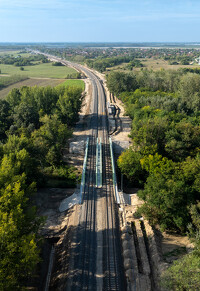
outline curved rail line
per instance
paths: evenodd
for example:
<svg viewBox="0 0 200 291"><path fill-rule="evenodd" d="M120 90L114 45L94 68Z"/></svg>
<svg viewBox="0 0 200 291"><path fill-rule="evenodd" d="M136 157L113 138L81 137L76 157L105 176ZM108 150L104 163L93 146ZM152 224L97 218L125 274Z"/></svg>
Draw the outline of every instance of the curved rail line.
<svg viewBox="0 0 200 291"><path fill-rule="evenodd" d="M83 196L82 215L77 231L77 239L78 237L77 246L75 252L77 255L75 258L75 266L76 273L73 279L73 285L71 289L76 291L83 290L95 290L96 288L95 274L96 266L96 200L96 190L95 186L96 182L95 176L96 158L95 159L96 151L96 138L98 134L98 103L97 99L94 103L93 114L90 119L90 125L91 133L89 147L88 163L86 173L86 182ZM97 91L96 85L94 82L94 96Z"/></svg>
<svg viewBox="0 0 200 291"><path fill-rule="evenodd" d="M79 70L83 71L91 80L93 87L93 113L90 119L90 139L88 151L88 158L86 174L86 180L83 199L82 210L80 214L80 222L77 229L76 242L74 261L74 272L71 284L70 289L74 291L89 290L93 291L97 290L95 274L96 270L97 251L96 224L96 201L97 197L95 173L96 153L96 141L99 134L102 138L103 182L100 196L104 197L106 211L102 214L105 218L105 228L103 232L103 291L125 291L126 289L122 259L121 254L121 248L119 232L119 224L117 210L117 206L114 199L112 176L112 171L109 141L108 122L106 103L106 96L104 88L99 79L95 74L83 66L56 58L63 62L63 64L72 66Z"/></svg>
<svg viewBox="0 0 200 291"><path fill-rule="evenodd" d="M101 93L104 98L103 102L101 103L102 107L100 111L102 115L101 122L101 126L103 137L103 160L104 168L103 187L105 192L106 206L106 227L103 236L103 246L104 244L103 253L103 263L104 277L103 290L117 290L126 290L121 253L121 249L119 233L119 224L116 205L114 197L114 192L112 178L112 172L111 157L109 141L108 119L107 114L104 114L106 109L106 97L102 86L100 82L99 82Z"/></svg>
<svg viewBox="0 0 200 291"><path fill-rule="evenodd" d="M126 290L121 253L120 239L119 234L119 225L116 205L114 199L112 176L112 168L110 154L110 149L108 135L108 121L106 109L106 97L102 85L97 77L89 71L88 75L92 80L94 91L94 95L98 99L94 101L94 114L96 114L96 132L94 128L95 124L94 120L91 120L92 136L92 141L90 144L90 152L91 150L90 162L88 168L88 189L85 193L85 202L87 206L85 224L85 234L81 241L82 250L84 255L81 255L82 259L82 265L78 265L82 270L79 278L73 278L80 283L78 288L74 290L96 290L95 272L96 250L95 223L96 193L94 172L95 174L95 156L94 152L96 148L95 142L98 135L98 131L102 131L103 141L102 139L103 151L103 165L104 171L102 192L105 192L106 209L105 218L105 229L103 233L103 291L117 291Z"/></svg>

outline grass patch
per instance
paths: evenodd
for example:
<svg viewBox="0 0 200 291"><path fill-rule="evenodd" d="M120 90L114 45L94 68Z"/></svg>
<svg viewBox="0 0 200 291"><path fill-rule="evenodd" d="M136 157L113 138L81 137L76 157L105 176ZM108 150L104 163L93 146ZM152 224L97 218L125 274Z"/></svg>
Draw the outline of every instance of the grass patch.
<svg viewBox="0 0 200 291"><path fill-rule="evenodd" d="M74 77L77 73L77 71L72 68L71 68L64 66L58 67L60 66L52 66L52 63L41 63L36 65L30 66L25 66L23 71L20 70L20 67L18 67L11 65L0 64L0 66L1 74L10 75L15 75L19 74L23 76L43 78L68 78L69 75L74 75Z"/></svg>
<svg viewBox="0 0 200 291"><path fill-rule="evenodd" d="M173 257L171 256L175 257L183 255L187 253L187 251L186 247L181 247L177 248L169 252L163 254L163 256L165 259L169 257Z"/></svg>
<svg viewBox="0 0 200 291"><path fill-rule="evenodd" d="M85 89L85 85L84 81L80 80L67 80L65 81L58 86L62 86L69 87L67 86L72 87L78 87L82 89L83 92Z"/></svg>

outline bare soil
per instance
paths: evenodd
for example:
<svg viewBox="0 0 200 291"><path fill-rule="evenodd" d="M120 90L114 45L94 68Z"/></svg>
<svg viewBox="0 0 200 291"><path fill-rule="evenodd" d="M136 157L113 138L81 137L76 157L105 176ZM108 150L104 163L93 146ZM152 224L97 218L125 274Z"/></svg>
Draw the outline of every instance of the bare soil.
<svg viewBox="0 0 200 291"><path fill-rule="evenodd" d="M137 257L138 256L139 264L135 262L137 268L142 268L149 265L150 271L146 279L150 278L149 284L153 284L154 288L153 290L162 290L159 285L160 277L162 274L162 272L168 268L173 261L178 259L187 253L193 250L194 246L189 240L187 236L183 236L179 234L175 233L160 232L159 226L153 227L144 218L142 219L144 227L142 233L139 225L137 216L135 214L139 206L143 204L143 201L138 198L137 194L138 188L133 188L131 189L126 189L129 194L131 193L131 205L124 206L124 213L123 220L125 219L126 223L130 226L133 222L135 226L135 235L137 239L139 244L135 244L136 250L130 251L130 258L133 254ZM139 281L144 282L145 276L141 277L141 272L135 275L139 277ZM140 285L138 290L142 290L142 288ZM146 247L144 247L143 239L144 240ZM138 254L138 250L140 253Z"/></svg>
<svg viewBox="0 0 200 291"><path fill-rule="evenodd" d="M65 198L70 196L75 192L75 188L45 188L43 189L39 189L36 195L35 196L35 204L38 209L38 215L41 216L45 217L46 219L45 223L41 230L40 234L45 236L46 237L53 237L59 235L60 231L61 233L64 227L65 228L67 221L67 217L65 212L60 213L59 208L60 204Z"/></svg>
<svg viewBox="0 0 200 291"><path fill-rule="evenodd" d="M178 234L169 233L163 232L162 235L162 242L161 244L162 248L162 252L163 258L165 262L170 264L171 263L175 260L179 258L185 254L193 250L194 246L190 241L187 236L182 236Z"/></svg>
<svg viewBox="0 0 200 291"><path fill-rule="evenodd" d="M61 213L59 210L59 206L63 199L70 196L75 192L75 188L67 188L63 189L57 188L43 188L38 190L38 191L32 199L34 204L37 208L37 214L45 219L44 224L40 231L40 235L43 239L41 247L41 261L38 266L37 272L33 277L28 284L29 290L39 291L43 291L45 287L46 279L49 263L50 254L52 246L54 246L56 250L56 257L57 255L57 247L63 240L65 236L67 231L69 231L71 225L71 221L74 221L74 216L77 205L68 210ZM54 262L57 262L54 257Z"/></svg>

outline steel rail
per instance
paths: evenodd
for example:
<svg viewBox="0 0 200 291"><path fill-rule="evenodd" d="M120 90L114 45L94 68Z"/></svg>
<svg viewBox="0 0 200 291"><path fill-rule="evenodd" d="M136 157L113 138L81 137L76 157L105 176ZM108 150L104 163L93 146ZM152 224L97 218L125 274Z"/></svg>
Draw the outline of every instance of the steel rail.
<svg viewBox="0 0 200 291"><path fill-rule="evenodd" d="M98 115L97 100L94 100L93 114L90 120L91 135L90 139L88 164L86 172L87 180L87 187L84 188L83 197L83 223L78 227L77 234L79 238L79 243L76 252L78 255L77 262L74 267L78 270L78 274L74 276L73 281L73 287L72 289L77 291L84 290L95 290L95 278L94 280L95 268L96 256L95 252L96 248L96 235L95 231L96 217L95 213L96 207L95 170L95 153L96 137L98 134ZM97 90L95 82L94 85L94 95L97 95Z"/></svg>
<svg viewBox="0 0 200 291"><path fill-rule="evenodd" d="M101 104L101 108L102 118L104 118L104 126L102 121L101 127L103 136L103 151L104 173L104 181L103 185L105 193L106 203L106 223L107 223L103 238L104 242L104 248L103 252L104 260L104 282L103 286L104 290L126 290L124 277L123 272L123 265L121 255L121 248L120 243L116 243L120 239L119 237L118 228L119 224L117 220L117 211L114 196L112 168L111 161L111 150L109 144L108 123L108 119L107 114L104 115L106 108L106 96L101 83L99 82L100 89L103 99Z"/></svg>
<svg viewBox="0 0 200 291"><path fill-rule="evenodd" d="M61 60L64 64L73 66L82 71L92 80L94 92L97 100L94 100L94 107L93 113L96 114L96 125L93 129L94 124L90 126L92 130L89 149L88 167L86 173L88 183L84 190L84 201L82 206L83 210L83 223L77 228L77 235L79 243L76 249L77 253L77 262L74 266L77 271L73 279L73 286L71 286L71 290L75 291L86 290L96 291L95 280L95 265L96 261L95 250L96 246L95 237L95 210L96 206L95 171L95 156L94 151L96 147L94 141L98 136L98 129L101 128L103 136L102 144L103 174L102 193L105 192L106 208L106 228L103 235L103 269L104 273L103 290L108 291L117 291L126 290L122 260L121 255L121 250L119 233L118 228L119 221L118 220L117 207L114 199L112 175L111 154L108 139L108 118L106 112L106 98L104 89L97 76L89 70L80 65L74 64L70 62ZM101 116L98 111L98 103L101 97ZM98 125L98 117L101 122Z"/></svg>

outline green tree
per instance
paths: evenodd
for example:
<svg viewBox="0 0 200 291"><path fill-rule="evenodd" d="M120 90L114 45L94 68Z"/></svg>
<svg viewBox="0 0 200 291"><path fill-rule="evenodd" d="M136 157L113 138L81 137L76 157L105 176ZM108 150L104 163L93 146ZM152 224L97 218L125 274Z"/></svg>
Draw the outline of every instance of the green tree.
<svg viewBox="0 0 200 291"><path fill-rule="evenodd" d="M167 290L176 291L183 291L188 290L186 291L200 290L200 278L199 274L200 262L200 256L195 253L190 253L192 254L185 255L183 258L176 261L173 264L164 274L162 278L162 283Z"/></svg>
<svg viewBox="0 0 200 291"><path fill-rule="evenodd" d="M33 132L32 136L34 145L37 149L38 150L37 154L37 158L40 162L40 164L44 166L47 163L54 166L58 165L61 162L62 156L61 148L64 147L67 140L71 135L71 131L58 119L57 115L54 115L50 117L46 115L40 120L43 125L37 130Z"/></svg>
<svg viewBox="0 0 200 291"><path fill-rule="evenodd" d="M200 126L193 126L191 123L182 121L182 122L175 124L171 129L166 132L165 150L169 158L172 158L173 160L180 161L184 159L188 156L195 156L200 150L199 145L200 147Z"/></svg>
<svg viewBox="0 0 200 291"><path fill-rule="evenodd" d="M123 152L118 159L117 164L123 174L135 185L141 185L144 183L146 176L146 171L142 169L141 163L140 162L141 156L140 152L136 152L131 148L129 148L129 149Z"/></svg>
<svg viewBox="0 0 200 291"><path fill-rule="evenodd" d="M33 233L28 232L28 226L25 214L23 208L27 201L24 190L22 188L20 182L16 182L8 185L5 189L0 191L0 289L9 291L14 289L21 290L23 284L23 280L32 273L36 265L39 261L39 250L36 243L36 237Z"/></svg>
<svg viewBox="0 0 200 291"><path fill-rule="evenodd" d="M164 273L162 277L162 284L170 290L200 290L200 278L199 274L200 264L200 235L199 237L200 229L200 201L190 207L190 213L192 222L189 225L189 233L190 237L192 237L195 244L195 247L193 251L182 258L174 262Z"/></svg>
<svg viewBox="0 0 200 291"><path fill-rule="evenodd" d="M9 128L12 123L12 120L10 116L10 109L11 111L9 104L6 100L0 100L0 140L4 140L6 137L6 132Z"/></svg>
<svg viewBox="0 0 200 291"><path fill-rule="evenodd" d="M138 88L136 77L133 73L131 74L124 73L116 71L117 72L113 71L106 76L107 84L107 86L110 92L115 95L117 96L124 91L129 91L127 92L134 91Z"/></svg>
<svg viewBox="0 0 200 291"><path fill-rule="evenodd" d="M137 116L133 122L132 130L131 131L131 135L135 144L141 146L139 147L156 145L159 154L164 154L165 150L165 138L167 130L169 127L169 123L166 117L157 116L150 118L148 116L153 110L153 114L155 114L155 110L154 110L149 107L143 107L142 112L143 118L139 118L138 120Z"/></svg>
<svg viewBox="0 0 200 291"><path fill-rule="evenodd" d="M62 122L65 123L70 126L74 125L78 120L78 112L80 111L82 102L82 90L79 88L67 88L66 90L65 88L64 94L60 95L60 96L57 103L57 113Z"/></svg>
<svg viewBox="0 0 200 291"><path fill-rule="evenodd" d="M30 124L34 124L36 128L37 127L39 126L39 115L36 108L35 107L24 102L22 102L17 106L15 107L13 116L14 122L18 128L23 127L27 128Z"/></svg>
<svg viewBox="0 0 200 291"><path fill-rule="evenodd" d="M143 205L140 210L153 224L158 223L160 224L162 229L178 229L182 232L186 230L187 225L190 221L190 216L188 210L188 206L195 202L199 194L199 190L196 186L199 180L200 166L200 161L199 157L194 159L188 158L184 163L180 164L175 163L165 158L164 159L160 156L156 155L154 156L150 156L141 162L143 166L146 170L149 170L149 176L143 190L139 191L138 196L146 202Z"/></svg>
<svg viewBox="0 0 200 291"><path fill-rule="evenodd" d="M34 147L31 139L24 136L9 135L7 142L3 146L3 151L4 155L2 161L2 165L4 165L4 169L0 170L0 182L1 178L5 177L4 183L6 183L6 180L10 181L10 177L14 177L19 174L24 173L26 174L28 183L32 181L37 181L41 178L38 170L39 164L36 158L37 154L37 148Z"/></svg>
<svg viewBox="0 0 200 291"><path fill-rule="evenodd" d="M11 90L7 96L6 99L12 109L16 108L14 107L18 105L19 105L19 104L21 100L21 93L19 89L15 88Z"/></svg>
<svg viewBox="0 0 200 291"><path fill-rule="evenodd" d="M200 75L198 74L187 73L181 77L179 85L179 89L180 95L184 98L189 101L189 98L197 92L199 93L200 89Z"/></svg>

